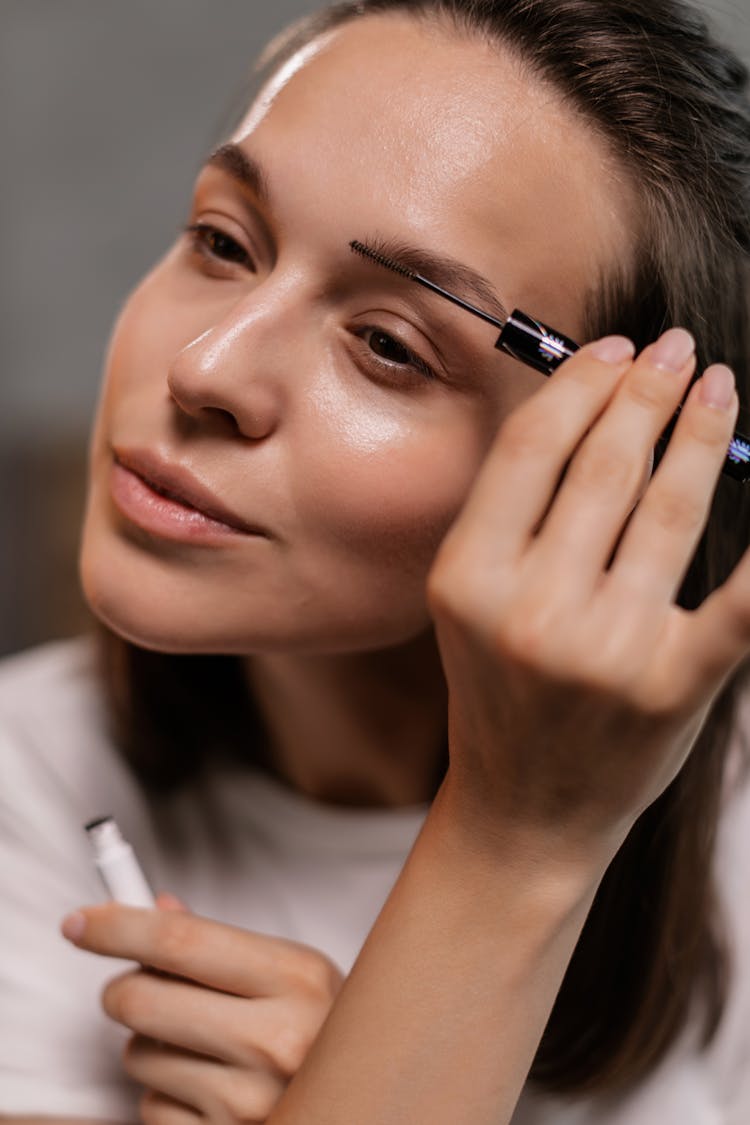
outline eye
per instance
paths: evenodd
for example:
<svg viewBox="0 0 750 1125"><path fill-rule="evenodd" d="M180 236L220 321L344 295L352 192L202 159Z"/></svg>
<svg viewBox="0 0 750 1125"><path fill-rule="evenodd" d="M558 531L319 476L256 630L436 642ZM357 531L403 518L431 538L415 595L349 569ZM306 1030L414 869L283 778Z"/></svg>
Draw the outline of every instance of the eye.
<svg viewBox="0 0 750 1125"><path fill-rule="evenodd" d="M392 334L374 326L364 326L355 333L366 349L366 359L374 369L391 374L399 368L412 369L429 379L438 379L437 374L430 365Z"/></svg>
<svg viewBox="0 0 750 1125"><path fill-rule="evenodd" d="M406 347L392 336L380 330L374 329L370 333L369 345L372 350L382 358L398 364L407 364L411 362L412 355Z"/></svg>
<svg viewBox="0 0 750 1125"><path fill-rule="evenodd" d="M255 264L246 250L239 242L224 231L211 224L198 222L186 225L183 230L189 235L192 249L201 255L207 260L211 261L243 266L255 273Z"/></svg>

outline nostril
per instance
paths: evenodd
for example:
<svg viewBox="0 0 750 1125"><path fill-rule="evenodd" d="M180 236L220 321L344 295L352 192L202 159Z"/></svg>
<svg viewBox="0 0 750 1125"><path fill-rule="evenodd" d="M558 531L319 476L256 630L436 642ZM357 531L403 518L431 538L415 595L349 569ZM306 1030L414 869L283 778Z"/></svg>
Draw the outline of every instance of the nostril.
<svg viewBox="0 0 750 1125"><path fill-rule="evenodd" d="M218 407L206 407L205 410L208 415L216 418L218 422L226 428L236 432L240 432L240 427L237 419L233 413L227 409Z"/></svg>
<svg viewBox="0 0 750 1125"><path fill-rule="evenodd" d="M225 436L230 435L235 436L241 432L237 419L231 411L223 407L203 405L194 409L187 410L180 400L171 395L172 404L174 408L175 423L180 433L186 435L191 435L198 431L204 432L209 431Z"/></svg>

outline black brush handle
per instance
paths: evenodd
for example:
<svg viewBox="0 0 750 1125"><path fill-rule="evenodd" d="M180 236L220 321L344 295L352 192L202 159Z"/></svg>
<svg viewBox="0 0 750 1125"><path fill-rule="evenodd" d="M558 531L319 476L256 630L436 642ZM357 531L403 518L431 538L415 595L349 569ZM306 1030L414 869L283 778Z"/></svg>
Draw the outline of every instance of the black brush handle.
<svg viewBox="0 0 750 1125"><path fill-rule="evenodd" d="M579 345L563 334L547 326L519 310L514 310L496 341L495 346L526 365L548 376L579 349ZM723 473L742 482L750 481L750 439L736 430L730 443L722 469ZM667 438L662 438L657 444L666 443Z"/></svg>
<svg viewBox="0 0 750 1125"><path fill-rule="evenodd" d="M519 310L513 310L494 345L526 365L535 369L546 375L550 375L567 359L580 349L578 345L563 334L548 327Z"/></svg>

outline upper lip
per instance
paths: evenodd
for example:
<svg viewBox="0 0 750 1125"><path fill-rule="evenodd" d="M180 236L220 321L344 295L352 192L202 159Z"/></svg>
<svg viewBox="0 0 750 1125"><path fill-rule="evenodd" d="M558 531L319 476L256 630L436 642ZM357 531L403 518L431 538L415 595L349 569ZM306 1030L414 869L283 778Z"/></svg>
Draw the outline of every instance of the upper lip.
<svg viewBox="0 0 750 1125"><path fill-rule="evenodd" d="M230 509L207 487L184 466L166 462L151 451L113 448L115 460L127 469L143 479L148 485L178 501L195 509L205 515L244 533L267 534L261 527L248 523Z"/></svg>

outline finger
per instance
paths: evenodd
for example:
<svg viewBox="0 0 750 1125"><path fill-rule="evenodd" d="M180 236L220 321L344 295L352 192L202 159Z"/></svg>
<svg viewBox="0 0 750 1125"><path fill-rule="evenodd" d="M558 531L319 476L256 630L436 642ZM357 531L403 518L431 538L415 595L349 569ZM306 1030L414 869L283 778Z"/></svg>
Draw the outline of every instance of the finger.
<svg viewBox="0 0 750 1125"><path fill-rule="evenodd" d="M141 1099L139 1105L139 1119L142 1125L196 1125L196 1123L205 1121L204 1115L183 1103L164 1094L149 1090Z"/></svg>
<svg viewBox="0 0 750 1125"><path fill-rule="evenodd" d="M750 656L750 549L748 549L726 582L708 597L696 611L682 614L673 631L669 648L665 653L666 669L680 667L684 680L683 694L686 699L714 696L738 666Z"/></svg>
<svg viewBox="0 0 750 1125"><path fill-rule="evenodd" d="M191 1108L202 1111L211 1120L216 1120L220 1111L231 1114L241 1121L265 1121L285 1090L286 1084L266 1072L243 1070L134 1035L126 1046L122 1061L126 1072L138 1082Z"/></svg>
<svg viewBox="0 0 750 1125"><path fill-rule="evenodd" d="M109 902L84 908L62 921L62 933L79 947L104 955L131 960L240 996L270 996L286 994L290 989L290 980L299 988L309 974L310 950L302 944L275 936L271 937L207 919L189 912L145 909ZM70 920L80 918L78 926L69 925Z"/></svg>
<svg viewBox="0 0 750 1125"><path fill-rule="evenodd" d="M156 898L156 904L159 909L178 911L188 911L189 908L176 896L168 892L160 892Z"/></svg>
<svg viewBox="0 0 750 1125"><path fill-rule="evenodd" d="M289 1077L297 1068L299 1060L285 1055L285 1044L290 1041L289 1028L293 1022L300 1030L307 1026L309 1042L313 1040L328 1011L321 1005L319 1010L301 1000L294 1005L274 999L255 999L251 1001L212 990L175 977L162 977L138 970L119 975L108 982L102 993L102 1006L110 1017L138 1034L229 1064L272 1071L280 1078Z"/></svg>
<svg viewBox="0 0 750 1125"><path fill-rule="evenodd" d="M623 379L608 405L575 454L543 526L531 550L543 567L563 568L586 597L598 584L636 501L653 447L682 400L695 369L695 341L687 331L677 328L666 332L657 343L645 349Z"/></svg>
<svg viewBox="0 0 750 1125"><path fill-rule="evenodd" d="M477 532L479 542L485 542L496 561L516 557L524 551L537 525L544 515L567 462L586 432L603 410L632 361L635 347L622 337L611 337L583 348L561 366L544 386L506 419L495 443L485 461L453 530L471 537Z"/></svg>
<svg viewBox="0 0 750 1125"><path fill-rule="evenodd" d="M666 452L620 543L609 577L612 587L639 591L663 604L672 602L675 598L707 522L715 489L732 435L738 411L733 375L727 367L711 367L691 390L679 417ZM708 401L715 379L725 383L728 396L726 405L715 405Z"/></svg>

